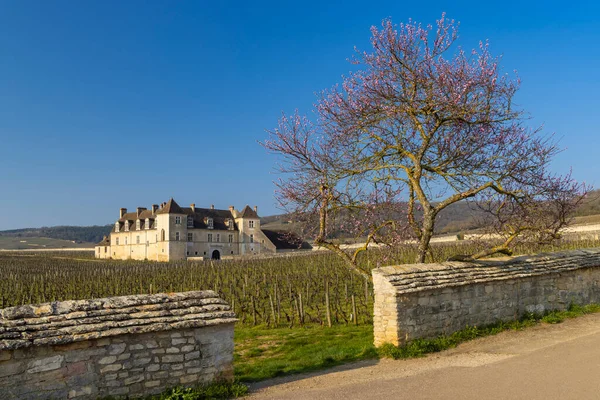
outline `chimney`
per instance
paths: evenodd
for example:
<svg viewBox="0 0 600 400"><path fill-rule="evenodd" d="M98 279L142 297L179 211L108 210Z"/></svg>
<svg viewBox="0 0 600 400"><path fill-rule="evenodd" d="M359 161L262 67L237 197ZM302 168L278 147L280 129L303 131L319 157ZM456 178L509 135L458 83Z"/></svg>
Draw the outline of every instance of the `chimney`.
<svg viewBox="0 0 600 400"><path fill-rule="evenodd" d="M235 206L229 206L229 211L232 212L233 212L235 208L233 207Z"/></svg>
<svg viewBox="0 0 600 400"><path fill-rule="evenodd" d="M127 209L125 208L120 208L120 218L123 218L126 213L127 213Z"/></svg>
<svg viewBox="0 0 600 400"><path fill-rule="evenodd" d="M211 204L210 209L213 210L214 210L214 204Z"/></svg>
<svg viewBox="0 0 600 400"><path fill-rule="evenodd" d="M254 212L257 213L257 207L255 204L254 208Z"/></svg>
<svg viewBox="0 0 600 400"><path fill-rule="evenodd" d="M157 204L153 204L152 207L152 212L153 216L155 214L157 209L158 209L158 205Z"/></svg>
<svg viewBox="0 0 600 400"><path fill-rule="evenodd" d="M191 203L190 205L192 212L195 212L195 203Z"/></svg>
<svg viewBox="0 0 600 400"><path fill-rule="evenodd" d="M142 211L146 209L145 208L139 207L137 207L136 210L137 218L139 218Z"/></svg>

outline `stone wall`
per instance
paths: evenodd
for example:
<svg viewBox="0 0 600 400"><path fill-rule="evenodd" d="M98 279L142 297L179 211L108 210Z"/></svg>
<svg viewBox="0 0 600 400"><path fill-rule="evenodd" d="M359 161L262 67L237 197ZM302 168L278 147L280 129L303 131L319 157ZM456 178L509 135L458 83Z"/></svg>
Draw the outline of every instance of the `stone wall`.
<svg viewBox="0 0 600 400"><path fill-rule="evenodd" d="M230 381L233 377L233 325L236 320L228 305L212 291L115 297L104 299L58 302L0 309L0 398L21 399L95 399L108 396L135 396L157 393L174 386L193 386L221 379Z"/></svg>
<svg viewBox="0 0 600 400"><path fill-rule="evenodd" d="M551 310L564 310L571 304L600 303L600 248L532 256L524 256L502 261L492 260L465 263L449 262L438 264L419 264L384 267L373 270L373 279L375 296L374 313L374 341L376 346L388 343L399 345L418 338L430 338L455 332L469 326L479 326L516 319L528 312L541 313Z"/></svg>

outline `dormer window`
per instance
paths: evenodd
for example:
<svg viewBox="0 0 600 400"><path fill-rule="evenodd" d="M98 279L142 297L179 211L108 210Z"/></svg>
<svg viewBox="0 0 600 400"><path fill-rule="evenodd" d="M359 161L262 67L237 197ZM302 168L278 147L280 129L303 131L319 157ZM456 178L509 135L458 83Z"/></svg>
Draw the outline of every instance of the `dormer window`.
<svg viewBox="0 0 600 400"><path fill-rule="evenodd" d="M125 221L124 231L125 229L125 231L129 231L129 221Z"/></svg>
<svg viewBox="0 0 600 400"><path fill-rule="evenodd" d="M136 230L140 230L141 228L141 221L142 220L138 219L136 221Z"/></svg>
<svg viewBox="0 0 600 400"><path fill-rule="evenodd" d="M149 218L146 218L145 221L145 229L150 229L150 222Z"/></svg>
<svg viewBox="0 0 600 400"><path fill-rule="evenodd" d="M115 225L115 232L119 232L120 230L120 226L119 222L116 222Z"/></svg>
<svg viewBox="0 0 600 400"><path fill-rule="evenodd" d="M213 219L214 218L208 217L206 219L206 224L208 229L212 229L214 228L214 224Z"/></svg>
<svg viewBox="0 0 600 400"><path fill-rule="evenodd" d="M235 225L233 219L227 219L227 226L229 230L234 230Z"/></svg>
<svg viewBox="0 0 600 400"><path fill-rule="evenodd" d="M254 228L255 225L254 224L255 221L251 220L248 222L249 229L250 228Z"/></svg>
<svg viewBox="0 0 600 400"><path fill-rule="evenodd" d="M187 226L188 228L192 228L194 227L194 223L193 218L192 216L188 216L187 219Z"/></svg>

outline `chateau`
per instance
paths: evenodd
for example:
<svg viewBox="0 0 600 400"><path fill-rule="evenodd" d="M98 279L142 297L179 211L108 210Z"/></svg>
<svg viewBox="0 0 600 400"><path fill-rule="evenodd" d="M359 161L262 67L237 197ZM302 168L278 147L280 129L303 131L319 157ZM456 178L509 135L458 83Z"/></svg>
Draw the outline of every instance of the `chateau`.
<svg viewBox="0 0 600 400"><path fill-rule="evenodd" d="M212 206L208 209L195 207L195 204L182 208L171 198L169 201L160 205L152 205L151 209L138 207L135 212L128 213L126 208L120 208L119 218L115 223L109 237L105 237L95 248L95 258L129 259L162 261L183 260L192 257L219 259L225 256L234 256L264 253L275 253L276 247L261 229L256 206L252 210L247 204L242 211L238 211L231 205L228 210L218 210Z"/></svg>

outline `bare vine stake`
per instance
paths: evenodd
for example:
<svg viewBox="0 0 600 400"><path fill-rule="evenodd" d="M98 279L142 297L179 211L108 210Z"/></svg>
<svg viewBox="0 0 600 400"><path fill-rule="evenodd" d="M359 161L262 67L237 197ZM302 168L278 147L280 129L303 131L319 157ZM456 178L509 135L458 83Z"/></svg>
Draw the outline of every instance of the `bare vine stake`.
<svg viewBox="0 0 600 400"><path fill-rule="evenodd" d="M298 305L298 299L295 295L294 298L294 304L299 318L299 322L301 325L300 310L300 309ZM292 325L293 323L293 318L292 320Z"/></svg>
<svg viewBox="0 0 600 400"><path fill-rule="evenodd" d="M280 310L281 306L280 303L280 299L278 291L278 283L276 279L275 284L275 295L277 307L277 322L279 325L281 316L280 314Z"/></svg>
<svg viewBox="0 0 600 400"><path fill-rule="evenodd" d="M300 324L303 325L304 323L304 310L301 291L299 291L299 310Z"/></svg>
<svg viewBox="0 0 600 400"><path fill-rule="evenodd" d="M325 290L326 310L326 315L328 326L328 327L332 328L331 315L330 309L329 292L329 284L327 279L325 282Z"/></svg>
<svg viewBox="0 0 600 400"><path fill-rule="evenodd" d="M358 325L357 316L357 310L356 308L355 297L353 293L351 297L352 303L352 309L353 321L355 325Z"/></svg>
<svg viewBox="0 0 600 400"><path fill-rule="evenodd" d="M274 326L278 325L277 324L274 305L272 296L273 295L269 294L269 298L271 310L273 325Z"/></svg>
<svg viewBox="0 0 600 400"><path fill-rule="evenodd" d="M252 297L252 303L253 321L253 326L256 326L257 322L257 318L256 307L255 300L254 296L250 296Z"/></svg>
<svg viewBox="0 0 600 400"><path fill-rule="evenodd" d="M348 297L348 284L346 283L344 284L345 292L345 299L347 303Z"/></svg>

